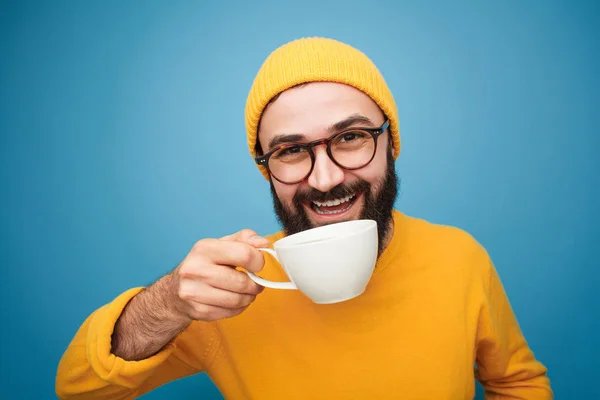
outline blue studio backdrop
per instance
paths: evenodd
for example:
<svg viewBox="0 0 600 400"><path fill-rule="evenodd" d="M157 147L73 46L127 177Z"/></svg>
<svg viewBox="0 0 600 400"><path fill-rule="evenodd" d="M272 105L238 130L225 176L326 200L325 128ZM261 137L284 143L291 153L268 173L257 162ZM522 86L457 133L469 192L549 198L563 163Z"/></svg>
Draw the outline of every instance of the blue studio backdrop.
<svg viewBox="0 0 600 400"><path fill-rule="evenodd" d="M129 287L147 285L172 269L199 238L222 236L249 227L264 235L278 230L267 183L260 175L247 152L243 114L246 96L258 68L269 52L287 41L304 36L329 36L346 42L367 53L383 73L396 98L401 122L402 152L397 164L402 190L395 207L410 215L466 229L486 247L495 262L522 328L535 354L547 367L557 398L600 399L597 381L600 306L595 290L599 282L597 243L599 231L599 46L600 6L594 1L421 1L323 1L283 2L255 0L222 2L212 1L0 1L0 239L2 348L0 399L53 399L57 362L85 317ZM197 375L166 385L143 398L218 399L220 394L205 375Z"/></svg>

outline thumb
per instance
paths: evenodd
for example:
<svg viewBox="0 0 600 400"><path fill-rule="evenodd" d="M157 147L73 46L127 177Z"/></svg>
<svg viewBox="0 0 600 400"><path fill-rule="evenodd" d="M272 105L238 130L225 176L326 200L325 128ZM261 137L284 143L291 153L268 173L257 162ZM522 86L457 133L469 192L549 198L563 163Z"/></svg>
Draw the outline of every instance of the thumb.
<svg viewBox="0 0 600 400"><path fill-rule="evenodd" d="M250 245L254 247L267 247L271 244L269 240L259 235L254 231L250 229L244 229L242 230L230 235L222 237L221 240L242 242Z"/></svg>

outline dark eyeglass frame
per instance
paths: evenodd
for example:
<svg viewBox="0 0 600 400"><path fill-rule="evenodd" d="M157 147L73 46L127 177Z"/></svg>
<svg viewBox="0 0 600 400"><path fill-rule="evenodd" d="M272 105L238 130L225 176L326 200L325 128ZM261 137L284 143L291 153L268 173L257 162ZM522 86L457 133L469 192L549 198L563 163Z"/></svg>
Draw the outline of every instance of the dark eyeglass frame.
<svg viewBox="0 0 600 400"><path fill-rule="evenodd" d="M301 182L311 175L314 168L315 160L315 156L313 150L314 147L325 144L327 148L326 151L332 162L339 167L346 170L356 170L366 166L374 159L377 149L378 137L386 131L389 127L389 120L386 120L380 127L376 128L353 127L335 133L327 138L317 140L306 143L297 143L295 142L282 144L274 148L262 156L255 156L255 163L266 168L270 175L278 181L284 184L296 184ZM362 165L354 168L348 168L338 163L333 156L331 150L331 144L334 139L340 136L355 131L361 131L369 133L372 137L375 143L373 153L370 159ZM276 152L283 149L293 147L299 147L307 150L311 158L311 168L303 178L293 182L286 182L282 181L272 174L269 168L268 163L271 156Z"/></svg>

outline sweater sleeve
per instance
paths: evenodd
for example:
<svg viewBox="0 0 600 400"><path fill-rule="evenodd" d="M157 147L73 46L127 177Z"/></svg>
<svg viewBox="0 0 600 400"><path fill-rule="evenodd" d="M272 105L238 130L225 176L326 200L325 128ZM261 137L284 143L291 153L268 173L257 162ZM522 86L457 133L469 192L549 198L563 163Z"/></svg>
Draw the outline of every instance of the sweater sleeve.
<svg viewBox="0 0 600 400"><path fill-rule="evenodd" d="M487 259L489 277L486 293L481 309L477 337L477 348L476 359L477 367L476 376L485 390L485 398L489 400L512 399L521 399L525 400L536 399L544 400L554 398L547 375L547 370L540 362L536 360L522 333L512 309L498 274L491 261Z"/></svg>
<svg viewBox="0 0 600 400"><path fill-rule="evenodd" d="M137 288L125 292L108 304L93 312L81 326L60 360L56 377L56 394L61 399L81 399L92 400L107 399L116 400L133 399L157 387L174 380L203 371L214 355L218 346L218 338L215 328L207 323L194 323L156 354L146 359L138 361L127 361L111 353L111 338L115 324L128 302L143 289Z"/></svg>

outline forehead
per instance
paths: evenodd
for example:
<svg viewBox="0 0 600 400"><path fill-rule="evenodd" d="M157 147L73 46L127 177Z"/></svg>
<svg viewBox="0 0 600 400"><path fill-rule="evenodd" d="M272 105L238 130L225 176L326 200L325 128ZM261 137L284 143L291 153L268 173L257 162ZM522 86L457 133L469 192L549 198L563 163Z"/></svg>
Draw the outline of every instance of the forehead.
<svg viewBox="0 0 600 400"><path fill-rule="evenodd" d="M261 120L259 134L259 141L263 147L276 134L293 133L298 133L306 135L308 139L318 138L324 136L328 127L355 114L366 116L376 123L383 122L383 115L377 104L366 94L355 88L344 84L327 82L317 82L306 84L286 90L264 110Z"/></svg>

